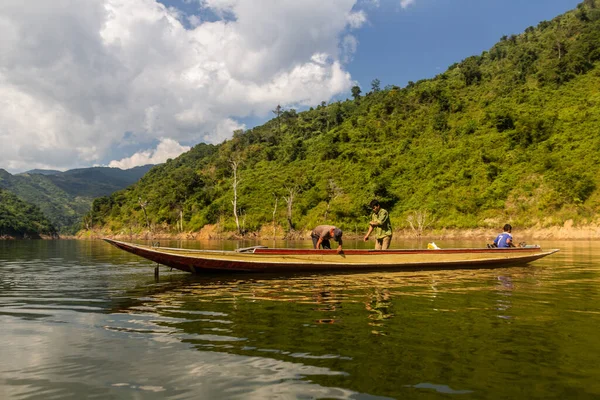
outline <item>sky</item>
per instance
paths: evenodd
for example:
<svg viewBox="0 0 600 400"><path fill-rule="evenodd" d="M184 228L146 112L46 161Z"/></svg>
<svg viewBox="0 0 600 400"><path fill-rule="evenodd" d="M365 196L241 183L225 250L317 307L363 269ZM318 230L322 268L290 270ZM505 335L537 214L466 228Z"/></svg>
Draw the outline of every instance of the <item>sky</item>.
<svg viewBox="0 0 600 400"><path fill-rule="evenodd" d="M182 153L201 142L217 144L232 137L234 131L259 126L274 116L272 111L277 105L301 111L317 104L349 99L351 87L358 84L364 93L371 90L371 81L379 78L382 88L388 85L406 86L407 82L434 77L454 63L491 48L504 35L516 34L576 7L577 0L42 0L1 0L0 11L0 168L17 173L37 168L63 170L101 165L126 169L140 165L161 163Z"/></svg>

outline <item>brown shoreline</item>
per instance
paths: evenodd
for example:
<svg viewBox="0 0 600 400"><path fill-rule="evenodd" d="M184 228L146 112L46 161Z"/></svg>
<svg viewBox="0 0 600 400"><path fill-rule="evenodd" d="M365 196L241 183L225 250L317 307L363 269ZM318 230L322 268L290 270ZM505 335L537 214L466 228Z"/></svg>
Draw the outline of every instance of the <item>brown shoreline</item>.
<svg viewBox="0 0 600 400"><path fill-rule="evenodd" d="M199 231L176 233L165 231L145 231L136 233L128 232L116 233L102 230L82 231L72 236L60 236L60 239L89 240L101 239L105 237L120 240L243 240L310 240L310 230L286 232L279 226L274 232L272 228L264 228L257 232L249 232L242 236L232 231L221 231L217 225L207 225ZM600 240L600 225L592 224L581 226L573 226L573 221L568 221L562 226L520 228L515 226L512 232L516 242L539 240ZM415 231L408 229L394 230L394 239L415 240L480 240L485 243L493 240L500 231L496 229L484 228L476 229L436 229L423 231L421 235L417 235ZM354 232L346 230L343 237L348 240L361 240L366 232L359 231ZM5 235L0 236L0 240L25 240ZM56 238L42 235L41 239L50 240L55 240Z"/></svg>
<svg viewBox="0 0 600 400"><path fill-rule="evenodd" d="M274 234L262 231L248 233L242 236L234 232L224 232L208 231L204 230L197 232L171 233L167 232L145 232L134 234L124 233L120 234L98 231L81 233L67 239L100 239L104 237L120 240L250 240L310 240L310 231L296 231L290 234L280 231ZM540 228L513 229L513 236L517 242L536 240L600 240L600 226L593 225L580 227L566 226L559 226ZM452 229L430 230L424 231L420 236L411 230L398 230L394 232L394 239L415 240L480 240L485 243L492 241L500 231L486 228L478 229ZM361 240L366 232L352 232L344 231L344 238L348 240Z"/></svg>

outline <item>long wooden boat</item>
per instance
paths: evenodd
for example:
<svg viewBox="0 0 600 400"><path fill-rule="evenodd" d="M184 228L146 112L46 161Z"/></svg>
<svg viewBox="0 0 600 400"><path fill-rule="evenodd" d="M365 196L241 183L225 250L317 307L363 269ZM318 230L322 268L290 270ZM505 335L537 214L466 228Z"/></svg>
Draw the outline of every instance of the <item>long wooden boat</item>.
<svg viewBox="0 0 600 400"><path fill-rule="evenodd" d="M501 249L496 248L446 249L427 250L413 249L369 250L353 249L345 250L340 255L334 250L288 249L267 248L262 245L233 251L217 250L195 250L148 246L129 243L108 239L103 239L118 248L163 265L192 273L215 272L324 272L360 270L412 270L441 269L486 268L501 267L526 264L559 251L559 249L543 250L538 246Z"/></svg>

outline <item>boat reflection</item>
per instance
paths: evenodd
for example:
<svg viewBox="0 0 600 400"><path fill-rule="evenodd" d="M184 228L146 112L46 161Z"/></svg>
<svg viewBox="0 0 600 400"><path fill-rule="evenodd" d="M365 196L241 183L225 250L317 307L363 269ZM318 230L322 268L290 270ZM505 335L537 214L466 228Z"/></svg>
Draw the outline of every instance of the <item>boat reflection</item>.
<svg viewBox="0 0 600 400"><path fill-rule="evenodd" d="M505 315L511 306L505 295L498 299L499 291L503 293L514 290L514 280L535 279L535 273L530 267L496 270L479 270L299 276L238 276L201 278L193 275L171 275L154 284L150 283L125 296L123 302L117 302L111 312L148 315L160 332L190 345L197 350L222 352L252 357L263 357L327 368L344 373L335 376L311 377L313 381L329 386L343 387L365 393L373 393L373 385L357 376L365 368L383 376L394 376L404 382L422 383L425 376L437 377L448 369L459 374L470 368L468 363L447 364L434 361L443 358L454 359L454 354L469 354L470 336L485 342L489 339L488 325L479 322L491 318L498 320L498 310ZM383 351L387 353L385 357L372 357ZM457 335L448 335L448 332L464 332Z"/></svg>

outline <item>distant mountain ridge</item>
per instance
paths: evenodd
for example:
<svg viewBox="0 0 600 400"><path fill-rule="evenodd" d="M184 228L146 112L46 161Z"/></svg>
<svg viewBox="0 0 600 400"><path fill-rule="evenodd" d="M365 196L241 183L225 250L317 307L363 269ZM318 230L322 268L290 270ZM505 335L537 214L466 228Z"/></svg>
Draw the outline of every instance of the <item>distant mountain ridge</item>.
<svg viewBox="0 0 600 400"><path fill-rule="evenodd" d="M51 181L66 192L74 196L97 197L103 196L124 188L136 182L151 169L154 165L144 165L125 170L119 168L101 167L84 168L69 170L61 173L47 176Z"/></svg>
<svg viewBox="0 0 600 400"><path fill-rule="evenodd" d="M136 182L151 169L154 165L147 165L125 170L119 168L101 167L84 168L69 170L64 172L48 170L33 170L23 173L13 175L0 168L0 187L12 193L22 200L37 206L56 228L62 232L73 231L77 229L74 225L78 224L84 214L89 211L93 198L109 195L114 192L123 189Z"/></svg>
<svg viewBox="0 0 600 400"><path fill-rule="evenodd" d="M59 174L62 172L58 170L34 169L32 170L30 170L23 173L21 174L26 174L33 175L31 174L50 175L54 175Z"/></svg>

